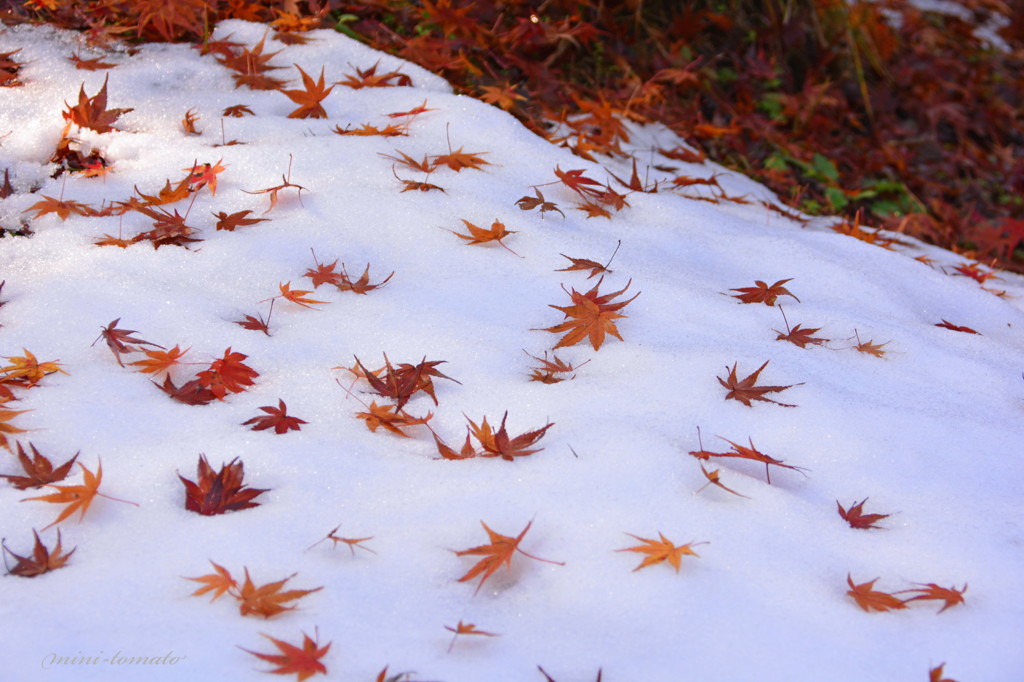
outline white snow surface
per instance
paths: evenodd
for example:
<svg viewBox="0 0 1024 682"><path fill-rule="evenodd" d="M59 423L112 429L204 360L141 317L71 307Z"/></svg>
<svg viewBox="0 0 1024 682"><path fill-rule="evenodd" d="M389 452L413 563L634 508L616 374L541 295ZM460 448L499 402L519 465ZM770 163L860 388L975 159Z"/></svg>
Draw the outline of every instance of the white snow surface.
<svg viewBox="0 0 1024 682"><path fill-rule="evenodd" d="M658 193L632 193L613 217L588 219L552 171L580 169L602 182L631 172L631 159L602 157L599 166L535 136L502 110L454 93L442 79L327 30L306 45L285 46L266 38L280 77L301 88L296 65L331 82L373 65L411 75L413 87L334 89L324 102L328 120L286 118L296 105L281 93L234 88L228 69L186 45L142 45L135 54L81 52L117 63L110 71L77 71L67 58L79 48L76 36L45 27L2 28L0 52L20 48L24 86L0 90L0 169L8 167L15 194L0 201L0 222L10 228L27 218L34 235L0 239L0 355L58 360L67 374L50 374L6 409L30 410L9 422L56 464L75 454L93 472L102 460L102 492L139 506L97 497L88 511L47 529L63 506L24 498L48 493L0 484L0 531L9 550L27 555L36 529L45 544L76 548L67 566L36 578L0 578L4 681L263 680L274 666L245 652L279 653L260 633L298 644L304 632L330 643L326 679L370 681L384 668L414 680L454 682L543 682L540 666L557 682L664 680L924 680L937 664L959 682L1009 682L1024 679L1024 515L1021 440L1024 411L1024 281L1006 273L982 286L953 270L964 258L908 239L889 251L834 232L823 218L802 225L764 207L772 192L716 164L682 164L656 152L682 144L667 128L632 125L629 148ZM379 397L338 366L382 366L385 352L392 362L447 361L438 368L461 383L436 379L438 406L421 394L407 406L456 449L463 443L467 418L506 424L512 436L554 422L531 457L446 461L423 426L406 438L370 430L354 414ZM36 218L27 209L46 195L98 205L177 182L193 164L224 164L216 194L200 189L187 219L203 240L186 247L95 247L104 234L131 236L151 227L145 216ZM209 363L230 347L260 374L251 389L203 407L175 402L93 340L115 318L146 341L190 349L186 362ZM563 254L604 262L622 241L599 291L641 292L597 353L585 342L557 353L579 367L575 379L552 385L528 381L533 356L552 349L569 290L587 291L599 280L569 271ZM109 75L109 107L133 107L108 134L73 129L85 149L96 147L116 168L105 178L51 177L64 103L97 92ZM248 485L268 489L255 508L206 517L185 510L180 474L194 479L200 452L215 466L241 457ZM292 576L288 589L323 587L274 618L242 617L232 598L191 597L213 562L262 584ZM264 314L280 283L311 290L312 248L319 260L392 281L364 296L319 287L315 311L277 299L268 336L233 323L244 315ZM847 576L891 593L925 583L968 588L964 603L937 615L941 602L912 602L905 610L867 614L847 594ZM451 148L481 154L491 165L429 175L446 192L404 192L398 179L425 179L381 156L401 150L414 158L445 153ZM476 592L479 580L458 581L481 558L452 553L489 542L481 523L512 537L533 522L519 547L556 565L517 554ZM699 426L704 450L729 451L721 436L808 470L773 468L770 486L759 463L730 459L707 464L747 500L705 485L697 458ZM778 306L739 303L731 289L782 280L798 299L781 297L790 325L819 328L829 344L802 348L775 338L786 328ZM797 407L729 401L719 380L735 362L741 378L769 360L759 383L794 386L772 396ZM644 556L622 550L661 533L676 545L698 542L677 573L665 562L633 572ZM212 212L267 211L268 196L246 194L278 184L290 165L293 184L258 225L216 232ZM711 177L746 203L694 201L670 184L676 174ZM282 436L240 424L281 399L307 424ZM407 137L341 137L330 128L388 124L425 101L431 110L414 118ZM517 232L499 245L468 245L452 234L465 220L486 227L498 219ZM868 497L864 511L892 514L874 530L851 529L836 510ZM254 45L265 28L230 20L214 36ZM514 203L537 186L566 213L522 211ZM366 551L317 542L340 523L339 537L369 537ZM226 137L246 144L220 147L222 109L247 104L256 115L222 120ZM190 107L202 116L199 136L185 135L178 122ZM450 638L459 620L501 636ZM884 358L856 352L859 339L885 344ZM21 474L16 458L0 452L1 473ZM978 336L935 327L943 320L976 329ZM202 367L173 368L178 384ZM82 482L77 466L63 485Z"/></svg>

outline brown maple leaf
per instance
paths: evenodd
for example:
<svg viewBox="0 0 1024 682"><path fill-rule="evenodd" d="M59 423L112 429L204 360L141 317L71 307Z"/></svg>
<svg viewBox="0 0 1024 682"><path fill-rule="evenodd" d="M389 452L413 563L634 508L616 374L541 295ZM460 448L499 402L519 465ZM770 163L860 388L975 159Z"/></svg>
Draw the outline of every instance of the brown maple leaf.
<svg viewBox="0 0 1024 682"><path fill-rule="evenodd" d="M175 385L168 374L165 378L163 384L151 382L171 398L176 401L189 405L207 405L218 398L208 387L203 385L198 379L191 380L179 387Z"/></svg>
<svg viewBox="0 0 1024 682"><path fill-rule="evenodd" d="M113 123L123 114L131 111L134 109L107 109L107 84L108 78L105 78L103 85L99 92L91 97L86 95L83 81L80 91L78 103L75 107L65 102L68 111L62 112L64 119L81 127L89 128L99 133L104 133L114 130Z"/></svg>
<svg viewBox="0 0 1024 682"><path fill-rule="evenodd" d="M921 587L901 591L900 593L911 593L916 595L903 602L907 603L919 600L935 600L945 602L937 613L941 613L952 606L965 603L963 596L967 589L967 584L965 583L963 588L958 590L955 585L948 588L942 587L934 583L920 584Z"/></svg>
<svg viewBox="0 0 1024 682"><path fill-rule="evenodd" d="M390 124L382 128L366 123L358 128L353 129L352 127L341 128L339 124L330 130L336 134L343 136L379 136L384 137L407 136L408 134L406 125Z"/></svg>
<svg viewBox="0 0 1024 682"><path fill-rule="evenodd" d="M37 532L33 529L35 541L31 558L20 556L9 549L1 542L0 546L17 561L14 567L8 570L8 574L23 577L32 578L64 567L76 548L66 553L62 553L60 529L57 530L57 542L52 550L43 545Z"/></svg>
<svg viewBox="0 0 1024 682"><path fill-rule="evenodd" d="M510 462L516 457L528 456L541 450L541 448L533 449L527 449L538 441L554 423L548 423L543 427L520 435L514 438L510 438L506 430L507 410L498 430L494 432L485 416L479 426L467 417L470 432L479 443L481 448L478 456L487 457L500 457Z"/></svg>
<svg viewBox="0 0 1024 682"><path fill-rule="evenodd" d="M278 194L282 191L291 188L297 189L297 196L301 205L301 192L307 188L290 181L291 165L291 158L289 164L289 169L287 175L282 175L282 183L278 185L254 191L241 190L244 192L252 195L267 194L269 198L269 205L264 214L274 209L279 199Z"/></svg>
<svg viewBox="0 0 1024 682"><path fill-rule="evenodd" d="M788 279L780 280L769 286L764 281L758 280L754 281L756 286L730 289L739 293L731 295L745 304L758 303L763 303L769 306L774 306L778 297L782 295L788 295L799 301L799 299L789 291L783 285L793 279Z"/></svg>
<svg viewBox="0 0 1024 682"><path fill-rule="evenodd" d="M401 363L396 368L392 366L386 354L384 354L385 367L373 372L366 369L356 356L356 369L350 369L357 377L365 379L376 393L396 401L395 410L400 411L411 397L421 390L429 396L437 406L438 403L434 390L432 377L447 379L459 383L438 370L437 366L447 361L426 361L425 357L416 365ZM383 373L383 377L378 376Z"/></svg>
<svg viewBox="0 0 1024 682"><path fill-rule="evenodd" d="M19 441L17 445L17 456L26 476L0 474L1 478L6 478L13 487L22 490L29 488L37 488L64 480L67 476L79 453L77 453L69 460L55 468L50 460L39 452L33 444L29 442L29 447L32 453L31 460Z"/></svg>
<svg viewBox="0 0 1024 682"><path fill-rule="evenodd" d="M848 574L848 583L851 589L846 592L864 611L870 612L874 611L881 612L906 608L905 602L892 594L874 590L873 586L877 578L862 584L854 584L850 575Z"/></svg>
<svg viewBox="0 0 1024 682"><path fill-rule="evenodd" d="M981 335L979 332L969 327L956 325L944 319L943 318L941 323L936 323L934 326L948 329L959 332Z"/></svg>
<svg viewBox="0 0 1024 682"><path fill-rule="evenodd" d="M438 452L443 459L452 460L461 460L475 457L479 454L473 446L471 442L470 434L467 433L464 444L460 451L456 451L439 438L436 433L432 432Z"/></svg>
<svg viewBox="0 0 1024 682"><path fill-rule="evenodd" d="M377 75L376 71L379 61L365 70L355 67L356 74L345 74L345 79L336 83L353 89L360 89L366 87L379 87L412 86L412 79L408 75L395 71Z"/></svg>
<svg viewBox="0 0 1024 682"><path fill-rule="evenodd" d="M223 464L219 472L214 473L204 454L200 454L197 467L197 477L195 482L178 475L185 488L185 509L203 515L214 515L260 506L254 499L268 490L249 488L243 483L244 475L244 464L237 457L227 464Z"/></svg>
<svg viewBox="0 0 1024 682"><path fill-rule="evenodd" d="M192 578L185 579L198 582L203 585L189 596L201 596L209 592L212 592L211 602L215 601L224 594L230 594L234 597L238 587L237 582L232 576L228 570L221 566L210 560L216 572L214 573Z"/></svg>
<svg viewBox="0 0 1024 682"><path fill-rule="evenodd" d="M248 115L255 115L253 111L246 105L240 105L233 105L226 108L222 111L222 116L229 117L242 117Z"/></svg>
<svg viewBox="0 0 1024 682"><path fill-rule="evenodd" d="M447 650L450 653L458 637L464 635L473 635L491 637L501 636L499 634L478 629L476 625L471 623L465 624L460 619L455 627L445 625L444 628L454 634Z"/></svg>
<svg viewBox="0 0 1024 682"><path fill-rule="evenodd" d="M236 228L246 226L253 225L270 219L263 218L250 218L246 217L253 211L249 210L244 210L229 214L222 211L212 215L218 219L216 226L216 230L234 231Z"/></svg>
<svg viewBox="0 0 1024 682"><path fill-rule="evenodd" d="M567 171L562 171L557 165L554 172L559 181L570 189L586 199L591 198L596 198L600 199L604 196L604 192L599 189L594 189L602 187L600 183L584 175L586 169L575 169Z"/></svg>
<svg viewBox="0 0 1024 682"><path fill-rule="evenodd" d="M281 591L284 586L295 574L278 581L259 586L253 583L246 567L245 570L245 580L238 592L239 609L242 616L253 614L261 616L266 619L283 612L297 608L295 605L285 606L285 603L297 600L311 593L321 590L323 586L306 590L293 590Z"/></svg>
<svg viewBox="0 0 1024 682"><path fill-rule="evenodd" d="M625 533L645 544L617 550L619 552L634 552L646 555L640 564L633 570L634 572L655 564L667 562L679 573L681 566L681 560L684 555L700 557L691 547L709 543L705 542L691 542L677 547L659 531L659 540L647 539L629 533Z"/></svg>
<svg viewBox="0 0 1024 682"><path fill-rule="evenodd" d="M617 253L621 245L621 240L618 240L618 244L607 262L603 265L592 260L583 258L576 258L561 254L560 255L570 261L572 265L555 271L582 271L591 270L587 278L588 279L599 274L609 273L613 272L608 267Z"/></svg>
<svg viewBox="0 0 1024 682"><path fill-rule="evenodd" d="M541 330L559 334L566 333L553 348L555 349L574 345L588 338L594 350L598 350L604 342L606 332L622 340L614 320L627 317L617 312L633 301L640 293L627 300L611 303L613 299L625 292L630 287L631 279L623 289L612 293L601 295L597 292L603 280L603 276L594 287L585 293L581 293L573 289L569 294L572 302L571 306L548 306L562 312L567 319L561 324Z"/></svg>
<svg viewBox="0 0 1024 682"><path fill-rule="evenodd" d="M267 672L282 675L295 674L297 681L301 682L317 674L327 674L327 668L319 661L330 650L331 642L320 648L318 641L310 638L304 632L302 646L297 646L262 633L260 633L277 647L279 654L269 654L261 653L242 648L243 650L277 667Z"/></svg>
<svg viewBox="0 0 1024 682"><path fill-rule="evenodd" d="M330 94L334 86L325 88L324 73L323 66L318 81L314 81L305 71L295 63L295 67L301 74L304 90L281 90L282 93L300 106L288 115L288 118L327 118L326 112L320 103Z"/></svg>
<svg viewBox="0 0 1024 682"><path fill-rule="evenodd" d="M567 377L558 376L561 374L567 374L575 371L580 367L590 362L590 359L577 365L570 364L563 361L558 356L553 354L550 361L547 356L547 351L544 351L544 357L542 358L526 353L535 360L541 363L540 367L532 368L530 380L540 382L546 384L553 384L568 380L574 379L575 375Z"/></svg>
<svg viewBox="0 0 1024 682"><path fill-rule="evenodd" d="M544 196L539 189L534 188L536 197L523 196L514 203L522 210L527 211L539 207L542 218L545 213L551 211L559 212L564 219L565 213L554 203L546 200Z"/></svg>
<svg viewBox="0 0 1024 682"><path fill-rule="evenodd" d="M513 554L518 552L532 559L558 565L564 565L564 563L540 558L530 554L519 548L520 543L532 525L532 521L527 524L517 537L504 536L490 529L482 520L481 524L489 536L490 543L465 550L453 552L458 556L484 556L466 574L459 578L458 582L465 582L473 579L478 576L482 576L474 594L478 593L483 585L498 569L503 564L510 567Z"/></svg>
<svg viewBox="0 0 1024 682"><path fill-rule="evenodd" d="M394 276L394 270L381 281L375 284L371 284L369 272L370 264L367 264L362 274L357 280L352 280L348 274L343 263L342 266L341 281L335 284L339 291L349 291L361 295L365 295L369 292L386 284Z"/></svg>
<svg viewBox="0 0 1024 682"><path fill-rule="evenodd" d="M881 349L891 341L885 342L881 344L874 344L873 339L863 343L859 338L859 333L855 329L855 336L857 340L857 344L852 347L859 352L881 358L887 352Z"/></svg>
<svg viewBox="0 0 1024 682"><path fill-rule="evenodd" d="M728 378L716 377L722 386L729 390L725 399L734 399L749 407L753 406L750 401L754 400L772 403L785 407L795 407L795 405L782 403L766 396L766 393L779 392L800 384L781 386L757 386L756 382L760 373L770 362L766 361L761 367L740 381L737 376L737 362L729 370Z"/></svg>
<svg viewBox="0 0 1024 682"><path fill-rule="evenodd" d="M779 309L783 316L788 333L784 334L778 330L773 329L778 335L776 340L782 340L787 341L801 348L805 348L809 345L822 345L831 340L819 337L814 337L813 334L819 332L821 328L803 328L799 323L790 329L790 327L784 311L780 303Z"/></svg>
<svg viewBox="0 0 1024 682"><path fill-rule="evenodd" d="M696 491L698 493L705 489L709 485L713 485L731 494L749 499L749 497L738 492L724 485L720 479L720 470L717 469L709 472L704 466L703 462L699 462L700 469L707 480L707 483Z"/></svg>
<svg viewBox="0 0 1024 682"><path fill-rule="evenodd" d="M268 414L254 417L242 423L244 425L252 425L251 430L257 431L273 428L276 434L283 434L290 430L301 430L301 424L309 423L302 419L287 415L286 405L280 398L278 407L266 406L258 408Z"/></svg>
<svg viewBox="0 0 1024 682"><path fill-rule="evenodd" d="M480 227L464 219L461 219L467 229L468 234L463 234L453 231L452 232L456 236L466 241L468 245L475 245L484 244L490 242L496 242L505 249L516 256L520 255L501 241L506 237L517 232L515 231L507 230L506 226L496 219L489 230Z"/></svg>
<svg viewBox="0 0 1024 682"><path fill-rule="evenodd" d="M868 498L864 498L861 502L852 504L848 509L844 509L837 500L836 502L839 515L854 529L874 529L879 528L875 524L879 521L891 515L887 514L863 514L863 506Z"/></svg>
<svg viewBox="0 0 1024 682"><path fill-rule="evenodd" d="M355 556L355 550L357 547L371 553L376 554L371 548L363 546L362 543L374 539L373 536L354 538L343 537L336 535L342 524L339 524L325 536L305 549L308 550L327 540L331 540L333 548L340 544L344 544L348 546L352 555Z"/></svg>
<svg viewBox="0 0 1024 682"><path fill-rule="evenodd" d="M81 58L80 54L76 54L67 58L75 65L75 69L93 71L115 68L116 64L103 62L101 58L87 59Z"/></svg>

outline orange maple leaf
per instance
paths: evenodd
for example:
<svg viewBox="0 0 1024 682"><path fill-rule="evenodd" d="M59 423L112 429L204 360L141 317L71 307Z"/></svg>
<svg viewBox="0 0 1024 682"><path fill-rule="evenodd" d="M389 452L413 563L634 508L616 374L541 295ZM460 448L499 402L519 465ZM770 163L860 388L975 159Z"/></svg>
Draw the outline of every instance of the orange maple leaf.
<svg viewBox="0 0 1024 682"><path fill-rule="evenodd" d="M447 651L450 653L458 637L462 635L474 635L490 637L496 637L501 635L478 629L475 624L464 624L460 619L455 627L445 625L444 628L454 634Z"/></svg>
<svg viewBox="0 0 1024 682"><path fill-rule="evenodd" d="M67 219L73 213L77 215L88 216L93 215L93 209L88 205L83 203L70 200L56 199L47 195L42 195L43 198L22 212L36 211L35 219L50 213L54 213L63 221Z"/></svg>
<svg viewBox="0 0 1024 682"><path fill-rule="evenodd" d="M280 91L300 106L288 115L288 118L327 118L326 112L320 104L330 93L335 85L325 88L324 71L323 66L318 81L314 81L312 77L305 73L301 67L295 64L295 68L301 73L304 90L282 90Z"/></svg>
<svg viewBox="0 0 1024 682"><path fill-rule="evenodd" d="M452 170L459 172L465 168L469 168L480 170L480 166L485 165L492 165L488 162L479 157L479 153L466 153L462 151L462 146L454 152L451 151L447 154L433 156L433 165L438 166L444 165Z"/></svg>
<svg viewBox="0 0 1024 682"><path fill-rule="evenodd" d="M668 563L679 573L681 566L681 559L684 555L700 557L691 547L698 545L710 543L707 542L691 542L677 547L659 531L659 540L648 539L628 533L626 534L646 544L615 550L619 552L634 552L647 555L637 567L633 569L634 572L649 566L664 562Z"/></svg>
<svg viewBox="0 0 1024 682"><path fill-rule="evenodd" d="M417 425L425 425L434 416L429 411L425 417L414 417L397 408L393 405L379 405L373 400L367 412L358 412L355 417L364 420L370 432L375 432L379 427L402 437L411 437L401 429Z"/></svg>
<svg viewBox="0 0 1024 682"><path fill-rule="evenodd" d="M874 590L873 586L877 578L862 584L854 584L850 575L848 574L848 583L851 589L846 592L865 611L869 612L873 611L882 612L906 608L905 602L892 594Z"/></svg>
<svg viewBox="0 0 1024 682"><path fill-rule="evenodd" d="M212 592L211 603L226 593L233 595L233 591L237 590L237 581L233 578L228 570L221 566L210 560L216 572L198 577L185 579L201 583L203 586L194 591L190 596L200 596L208 592Z"/></svg>
<svg viewBox="0 0 1024 682"><path fill-rule="evenodd" d="M225 167L220 164L223 159L219 159L215 164L203 163L202 164L194 163L192 167L181 169L188 171L187 182L192 191L197 191L203 187L208 186L212 195L216 195L217 183L217 175L225 170Z"/></svg>
<svg viewBox="0 0 1024 682"><path fill-rule="evenodd" d="M724 485L720 479L720 470L717 469L709 472L704 466L703 462L699 462L699 465L703 474L708 482L695 492L699 493L700 492L709 485L713 485L721 489L734 495L750 499L749 497L738 492Z"/></svg>
<svg viewBox="0 0 1024 682"><path fill-rule="evenodd" d="M16 427L11 424L7 423L13 418L28 411L28 410L15 411L9 410L0 410L0 446L10 450L7 434L23 433L27 430Z"/></svg>
<svg viewBox="0 0 1024 682"><path fill-rule="evenodd" d="M945 663L943 663L929 670L929 682L957 682L950 678L946 678L944 675L944 667Z"/></svg>
<svg viewBox="0 0 1024 682"><path fill-rule="evenodd" d="M254 384L254 379L259 376L258 372L242 362L249 356L238 352L233 352L229 346L225 351L222 357L213 361L207 369L198 373L197 378L200 385L208 389L219 400L223 400L227 393L241 393Z"/></svg>
<svg viewBox="0 0 1024 682"><path fill-rule="evenodd" d="M281 591L284 586L295 574L278 581L259 586L253 583L246 567L245 570L245 581L236 596L240 602L239 609L242 616L253 614L268 618L288 610L298 608L294 605L284 606L286 602L294 601L324 588L320 587L307 590L293 590Z"/></svg>
<svg viewBox="0 0 1024 682"><path fill-rule="evenodd" d="M278 667L267 672L282 675L295 674L297 681L301 682L317 674L327 674L327 668L319 661L330 650L331 642L321 648L317 641L310 638L304 633L301 647L290 644L261 633L266 638L272 642L281 653L277 654L265 654L238 647L245 651Z"/></svg>
<svg viewBox="0 0 1024 682"><path fill-rule="evenodd" d="M44 362L40 363L32 353L23 348L24 356L4 356L11 364L0 368L4 382L16 382L27 387L33 387L43 378L48 375L57 372L68 375L61 367L60 363L56 361Z"/></svg>
<svg viewBox="0 0 1024 682"><path fill-rule="evenodd" d="M474 245L483 244L494 241L514 255L520 255L503 243L504 238L517 232L508 230L505 225L496 219L489 230L480 227L464 219L461 219L467 228L469 234L461 234L452 230L454 235L466 241L468 245Z"/></svg>
<svg viewBox="0 0 1024 682"><path fill-rule="evenodd" d="M965 583L963 588L958 590L953 586L946 588L940 586L934 583L921 584L921 587L901 591L900 593L916 593L916 596L906 599L904 603L920 600L935 600L944 602L943 607L936 613L940 613L953 606L965 603L963 596L967 589L967 584Z"/></svg>
<svg viewBox="0 0 1024 682"><path fill-rule="evenodd" d="M482 576L474 594L478 593L483 584L504 564L510 566L513 553L518 552L532 559L558 565L564 565L564 563L540 558L530 554L519 548L519 544L532 525L532 521L527 524L517 537L504 536L491 530L482 520L481 524L489 536L490 543L465 550L453 552L459 556L480 556L484 557L457 581L465 582L473 579L478 576Z"/></svg>
<svg viewBox="0 0 1024 682"><path fill-rule="evenodd" d="M588 338L594 350L598 350L604 342L606 332L622 340L614 320L627 317L617 312L633 301L640 293L627 300L614 303L609 302L629 289L631 279L622 290L600 296L598 290L603 280L603 276L594 287L585 293L581 293L573 289L570 294L572 305L568 306L548 305L562 312L567 319L561 324L541 330L553 333L565 333L564 337L553 347L555 349L574 345Z"/></svg>
<svg viewBox="0 0 1024 682"><path fill-rule="evenodd" d="M336 535L342 524L339 524L324 537L306 548L309 550L327 540L331 540L335 548L339 544L344 544L348 546L352 555L355 556L355 550L357 547L371 553L376 554L376 552L368 547L361 544L375 538L371 536L356 538L343 537Z"/></svg>
<svg viewBox="0 0 1024 682"><path fill-rule="evenodd" d="M130 365L140 367L139 372L157 375L163 372L169 372L170 368L181 363L181 360L190 349L181 350L178 345L169 350L144 351L148 359L129 363Z"/></svg>
<svg viewBox="0 0 1024 682"><path fill-rule="evenodd" d="M881 349L891 341L885 342L881 344L874 344L873 339L863 343L859 338L859 333L855 329L855 336L858 343L852 347L859 352L881 358L887 352Z"/></svg>
<svg viewBox="0 0 1024 682"><path fill-rule="evenodd" d="M281 297L302 307L313 309L313 305L324 304L328 302L312 299L305 296L314 292L311 290L291 290L290 282L279 283L279 288L281 292L278 297Z"/></svg>
<svg viewBox="0 0 1024 682"><path fill-rule="evenodd" d="M506 410L498 431L493 431L486 418L478 425L467 417L472 435L479 441L482 450L479 454L483 457L499 457L511 462L515 457L529 456L541 449L527 449L539 440L554 423L549 423L539 429L522 434L514 438L509 437L505 425L508 414Z"/></svg>
<svg viewBox="0 0 1024 682"><path fill-rule="evenodd" d="M82 469L84 480L83 484L74 486L69 485L63 486L49 484L48 486L57 490L58 492L36 497L25 498L21 501L36 500L67 505L55 520L42 529L45 530L63 521L77 511L80 513L80 521L84 516L96 495L116 501L124 502L138 506L136 503L111 497L97 491L102 481L102 465L100 460L95 474L78 461L78 466Z"/></svg>

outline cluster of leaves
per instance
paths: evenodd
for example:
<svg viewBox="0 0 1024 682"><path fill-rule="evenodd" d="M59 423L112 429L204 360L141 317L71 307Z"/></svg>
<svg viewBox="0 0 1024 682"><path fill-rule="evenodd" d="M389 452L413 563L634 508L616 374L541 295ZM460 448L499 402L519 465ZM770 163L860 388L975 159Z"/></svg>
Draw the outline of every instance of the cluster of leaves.
<svg viewBox="0 0 1024 682"><path fill-rule="evenodd" d="M892 593L885 592L873 589L877 578L864 583L855 584L850 575L848 575L847 582L850 588L847 593L857 604L860 608L867 612L882 612L907 608L908 604L917 601L941 601L944 605L938 610L938 614L953 606L964 603L963 595L967 589L966 583L962 588L958 589L954 586L946 588L933 583L919 584L915 587ZM907 598L896 597L900 594L912 594Z"/></svg>
<svg viewBox="0 0 1024 682"><path fill-rule="evenodd" d="M191 596L200 596L211 592L211 603L226 594L236 600L242 616L259 616L267 619L287 611L293 610L298 607L291 603L323 588L283 590L286 584L295 574L289 576L283 579L262 585L256 585L251 579L248 569L244 568L244 582L240 585L228 570L210 560L216 572L188 579L202 584Z"/></svg>
<svg viewBox="0 0 1024 682"><path fill-rule="evenodd" d="M45 376L55 373L67 374L58 361L47 361L41 362L28 349L22 349L23 356L3 356L8 364L0 367L0 447L10 450L9 436L27 431L10 423L15 418L29 410L10 410L8 403L18 399L17 394L21 391L35 388ZM4 283L0 281L0 292ZM5 303L0 300L0 308Z"/></svg>
<svg viewBox="0 0 1024 682"><path fill-rule="evenodd" d="M103 339L119 364L125 366L122 356L132 353L143 353L147 358L129 363L140 368L136 371L154 376L165 375L163 383L151 382L174 400L189 405L204 405L225 399L227 395L248 390L259 373L244 363L248 356L228 348L224 351L223 356L214 360L179 387L171 378L171 369L182 364L182 359L190 349L181 350L177 344L170 351L164 347L134 336L136 331L117 327L120 317L102 328L97 341Z"/></svg>

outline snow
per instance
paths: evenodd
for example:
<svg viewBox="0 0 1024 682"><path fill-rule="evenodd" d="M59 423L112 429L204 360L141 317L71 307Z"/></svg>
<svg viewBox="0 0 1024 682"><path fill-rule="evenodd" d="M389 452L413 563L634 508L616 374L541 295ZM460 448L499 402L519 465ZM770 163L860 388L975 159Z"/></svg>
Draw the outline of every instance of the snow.
<svg viewBox="0 0 1024 682"><path fill-rule="evenodd" d="M266 41L283 78L300 88L296 65L331 82L374 64L411 75L413 87L335 89L324 102L328 120L285 118L296 106L281 93L235 89L226 68L184 45L144 45L134 54L81 52L118 63L108 72L76 71L67 58L79 48L75 35L23 25L0 32L0 52L18 48L24 86L0 93L0 168L9 168L16 194L0 201L0 224L29 219L34 236L0 240L0 354L59 361L68 374L51 374L7 408L32 410L11 420L50 459L103 467L102 493L137 503L137 507L102 498L60 525L64 547L77 547L66 568L32 579L0 579L4 680L265 680L271 666L241 649L277 653L259 633L298 644L304 632L330 643L327 680L373 680L384 666L422 681L542 681L539 665L557 681L604 681L924 679L937 664L956 680L1022 680L1024 466L1020 466L1024 280L1006 273L982 286L952 271L964 258L905 238L891 252L833 232L830 218L799 224L763 207L778 200L766 189L713 163L683 164L655 152L683 143L664 127L631 125L630 152L661 184L657 194L633 193L611 219L588 219L552 171L581 169L597 180L630 176L631 159L603 157L594 165L535 136L501 110L457 94L440 78L326 30L305 46ZM444 359L436 405L419 395L407 406L455 448L462 446L467 418L498 424L506 411L512 436L554 422L534 455L519 459L440 460L430 432L418 426L408 439L370 430L353 415L377 397L338 366L382 366L384 352L394 363ZM144 215L28 219L27 209L45 194L95 205L155 191L194 165L224 159L216 195L199 190L188 217L203 239L189 247L94 247L103 234L130 236L151 227ZM260 374L252 389L202 407L174 402L93 339L113 319L151 342L191 349L187 360L206 364L232 347ZM622 241L600 291L642 292L597 353L586 343L557 351L579 367L574 380L551 385L528 381L532 359L553 347L567 290L594 286L559 254L605 261ZM84 149L99 148L116 169L105 178L50 177L64 102L97 92L109 75L109 107L133 107L109 134L73 129ZM209 517L185 511L179 473L192 479L200 452L215 466L241 457L248 485L268 489L255 508ZM241 617L233 600L190 596L213 562L262 584L294 574L289 589L324 587L272 619ZM394 278L365 296L319 288L317 311L276 300L268 336L233 324L244 315L265 315L280 282L310 290L311 248L321 264L340 259L354 275L371 263L371 281ZM896 613L865 613L847 595L846 575L891 593L927 583L968 588L965 603L937 615L937 602L916 602ZM23 555L61 509L3 483L0 487L0 531L9 549ZM521 549L564 566L516 556L484 584L457 581L477 560L451 552L487 543L481 523L512 537L533 521ZM430 175L446 192L404 192L398 179L424 180L381 156L401 150L415 159L447 152L451 148L479 154L491 165ZM786 327L778 307L739 304L730 289L786 279L795 299L779 298L791 326L820 327L829 344L802 349L775 338ZM808 472L774 468L769 486L762 465L737 459L709 462L745 499L708 487L691 450L728 451L718 436L756 448ZM759 383L794 386L772 396L798 407L728 401L717 378L736 362L740 378L769 360ZM666 563L632 572L642 559L628 534L697 544L677 575ZM292 183L262 224L216 232L212 212L266 211L269 197L247 193L279 184L289 170ZM240 425L280 399L308 425L282 436ZM432 111L414 117L407 137L340 137L330 129L385 124L425 102ZM467 246L453 234L464 219L485 227L497 219L516 232L501 246ZM700 202L701 188L671 189L678 173L711 178L748 204ZM866 497L866 511L892 514L876 530L852 530L835 510ZM537 185L566 215L521 211L514 203ZM264 27L230 20L213 35L253 46ZM340 523L339 536L366 537L370 552L317 542ZM220 110L245 103L256 116L223 119L224 135L246 144L221 147ZM201 136L185 136L178 122L190 107L200 114ZM501 637L450 637L459 620ZM854 350L855 334L887 350L881 359ZM979 336L937 328L942 319L979 330ZM14 457L0 456L3 474L21 473ZM161 663L116 663L121 657L157 657ZM196 366L171 371L179 385ZM56 528L40 535L52 548Z"/></svg>

